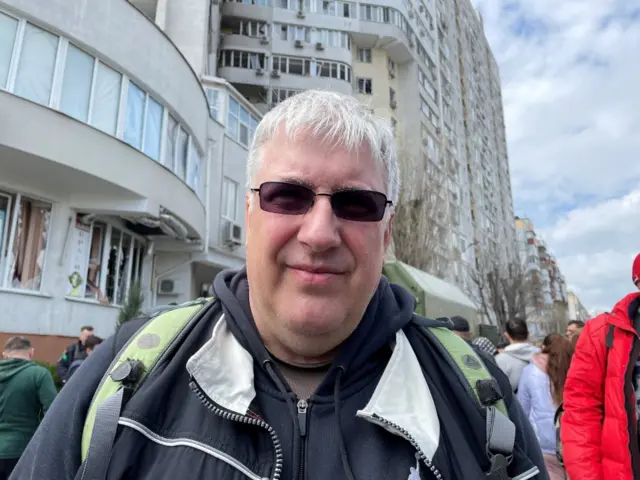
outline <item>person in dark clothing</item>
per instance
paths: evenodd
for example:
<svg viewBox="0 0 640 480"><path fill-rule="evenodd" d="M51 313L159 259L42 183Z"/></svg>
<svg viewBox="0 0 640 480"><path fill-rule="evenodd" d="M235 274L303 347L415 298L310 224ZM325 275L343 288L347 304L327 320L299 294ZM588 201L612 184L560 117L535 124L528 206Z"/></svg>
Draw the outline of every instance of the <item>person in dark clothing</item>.
<svg viewBox="0 0 640 480"><path fill-rule="evenodd" d="M472 334L468 320L460 316L454 316L449 319L452 324L452 329L455 333L466 341L471 342Z"/></svg>
<svg viewBox="0 0 640 480"><path fill-rule="evenodd" d="M49 371L32 361L34 350L26 337L11 337L4 346L0 363L0 480L7 480L37 428L44 414L48 410L56 395L56 390L53 379Z"/></svg>
<svg viewBox="0 0 640 480"><path fill-rule="evenodd" d="M69 367L68 371L67 380L71 378L71 377L77 370L88 356L91 355L95 348L103 342L103 339L94 335L90 335L86 340L84 344L84 351L73 361Z"/></svg>
<svg viewBox="0 0 640 480"><path fill-rule="evenodd" d="M64 385L67 381L69 376L68 372L71 365L76 359L86 358L85 349L85 342L89 336L93 335L94 329L91 325L86 325L81 327L80 334L77 341L67 346L57 363L57 371L58 377Z"/></svg>
<svg viewBox="0 0 640 480"><path fill-rule="evenodd" d="M191 479L356 480L417 479L426 480L485 479L491 464L487 455L486 418L466 383L461 382L441 346L420 323L428 320L415 316L415 296L381 276L384 256L390 244L394 202L398 200L398 167L392 128L353 97L326 91L307 90L287 99L268 112L257 127L248 162L250 188L246 200L246 269L220 272L213 281L215 299L195 314L154 369L116 415L117 431L107 455L104 474L95 476L107 480L170 480L187 476ZM74 479L82 464L82 433L92 397L120 348L146 323L144 319L123 324L116 336L106 340L85 362L63 390L17 467L12 480ZM495 365L486 365L504 396L506 412L516 428L513 455L504 465L510 478L545 480L547 476L538 443L503 375ZM148 333L136 340L134 348L154 348L154 334ZM468 355L470 364L481 367L476 359Z"/></svg>

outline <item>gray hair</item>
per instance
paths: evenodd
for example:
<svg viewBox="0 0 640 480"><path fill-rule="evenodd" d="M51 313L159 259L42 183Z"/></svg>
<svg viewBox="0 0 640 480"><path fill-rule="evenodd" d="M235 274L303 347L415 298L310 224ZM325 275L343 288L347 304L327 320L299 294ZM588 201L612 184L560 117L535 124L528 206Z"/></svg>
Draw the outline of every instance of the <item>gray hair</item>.
<svg viewBox="0 0 640 480"><path fill-rule="evenodd" d="M279 128L283 125L287 137L293 140L299 132L310 132L311 136L334 145L346 148L350 151L355 151L365 145L370 149L375 162L382 166L385 173L387 188L386 195L395 206L398 200L400 183L398 161L394 133L388 121L373 114L371 110L353 97L333 92L320 90L306 90L287 99L268 112L259 123L249 150L247 166L247 188L255 187L251 184L257 174L261 164L260 152L264 144L275 137Z"/></svg>

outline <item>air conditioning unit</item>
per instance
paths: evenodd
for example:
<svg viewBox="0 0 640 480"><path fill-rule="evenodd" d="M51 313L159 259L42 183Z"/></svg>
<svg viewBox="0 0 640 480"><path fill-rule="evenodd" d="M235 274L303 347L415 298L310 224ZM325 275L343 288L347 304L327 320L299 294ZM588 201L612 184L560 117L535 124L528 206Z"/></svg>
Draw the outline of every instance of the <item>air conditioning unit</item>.
<svg viewBox="0 0 640 480"><path fill-rule="evenodd" d="M316 45L316 50L321 51L323 51L324 50L324 46L322 42L317 42Z"/></svg>
<svg viewBox="0 0 640 480"><path fill-rule="evenodd" d="M300 49L304 47L302 40L295 40L295 48L299 48Z"/></svg>
<svg viewBox="0 0 640 480"><path fill-rule="evenodd" d="M229 219L223 218L222 225L222 243L230 247L236 247L242 244L242 226L234 221Z"/></svg>
<svg viewBox="0 0 640 480"><path fill-rule="evenodd" d="M256 70L256 75L259 76L263 76L264 74L264 73L263 69L260 68Z"/></svg>
<svg viewBox="0 0 640 480"><path fill-rule="evenodd" d="M272 78L280 78L280 72L277 70L272 70L271 75Z"/></svg>
<svg viewBox="0 0 640 480"><path fill-rule="evenodd" d="M299 10L296 15L298 19L304 19L305 17L305 13L301 10Z"/></svg>
<svg viewBox="0 0 640 480"><path fill-rule="evenodd" d="M395 100L391 100L390 102L390 106L392 109L396 109L397 107L397 101Z"/></svg>
<svg viewBox="0 0 640 480"><path fill-rule="evenodd" d="M393 70L389 70L389 77L392 79L396 78L395 77L395 72Z"/></svg>
<svg viewBox="0 0 640 480"><path fill-rule="evenodd" d="M262 35L260 39L260 43L263 45L265 45L269 44L269 39L266 35Z"/></svg>
<svg viewBox="0 0 640 480"><path fill-rule="evenodd" d="M159 282L157 289L158 294L163 295L179 295L176 283L173 279L164 279Z"/></svg>

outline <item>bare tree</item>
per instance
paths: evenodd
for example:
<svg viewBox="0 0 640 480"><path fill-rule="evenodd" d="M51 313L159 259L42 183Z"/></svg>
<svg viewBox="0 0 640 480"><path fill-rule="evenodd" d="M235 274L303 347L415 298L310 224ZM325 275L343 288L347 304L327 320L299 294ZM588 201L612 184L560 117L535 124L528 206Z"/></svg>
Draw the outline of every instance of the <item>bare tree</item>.
<svg viewBox="0 0 640 480"><path fill-rule="evenodd" d="M470 294L486 318L490 319L502 331L509 320L516 318L527 319L527 308L530 304L531 292L531 286L525 271L517 261L505 262L496 257L485 256L476 263L476 269L471 269L470 274L474 289Z"/></svg>
<svg viewBox="0 0 640 480"><path fill-rule="evenodd" d="M444 256L443 246L446 241L450 216L445 172L426 156L412 153L421 151L417 148L399 148L399 158L402 185L399 200L395 208L395 215L393 233L393 251L397 259L420 269L441 277L445 274L446 262L437 261L437 256Z"/></svg>

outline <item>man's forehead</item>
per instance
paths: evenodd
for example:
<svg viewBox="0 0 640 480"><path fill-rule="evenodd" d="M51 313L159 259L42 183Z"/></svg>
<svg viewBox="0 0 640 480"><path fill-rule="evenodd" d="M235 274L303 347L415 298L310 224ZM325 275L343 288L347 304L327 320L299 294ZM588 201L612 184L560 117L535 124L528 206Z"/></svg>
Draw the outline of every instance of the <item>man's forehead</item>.
<svg viewBox="0 0 640 480"><path fill-rule="evenodd" d="M267 175L271 181L273 176L278 176L280 180L293 179L306 186L314 187L320 184L348 184L359 181L369 184L373 182L377 183L384 180L383 170L372 156L369 148L364 144L359 148L351 150L343 146L334 145L307 135L302 135L289 139L279 135L264 144L261 154L261 164L259 176L264 180Z"/></svg>

